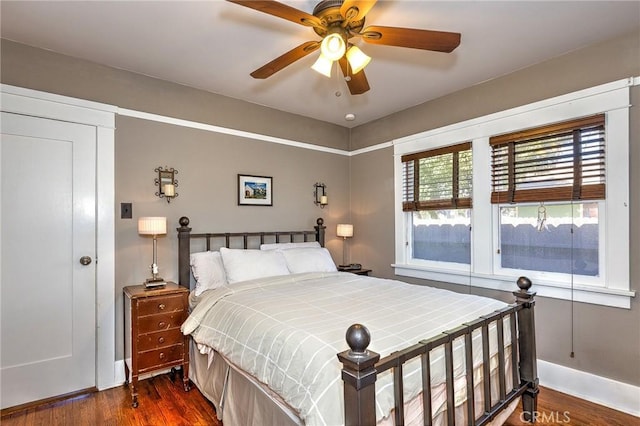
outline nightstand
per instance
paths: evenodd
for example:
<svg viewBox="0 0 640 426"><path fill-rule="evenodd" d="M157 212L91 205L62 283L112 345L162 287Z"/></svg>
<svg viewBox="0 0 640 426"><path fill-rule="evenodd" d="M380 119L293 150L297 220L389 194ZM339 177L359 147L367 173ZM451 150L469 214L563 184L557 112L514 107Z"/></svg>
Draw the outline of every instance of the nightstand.
<svg viewBox="0 0 640 426"><path fill-rule="evenodd" d="M361 275L368 276L371 271L372 273L372 269L356 269L342 268L338 267L338 271L345 272L349 272L357 275Z"/></svg>
<svg viewBox="0 0 640 426"><path fill-rule="evenodd" d="M142 285L124 287L125 365L126 380L130 385L132 397L132 407L138 407L138 397L137 387L139 375L161 369L171 368L172 374L175 374L175 366L181 366L183 383L185 392L190 390L188 371L189 363L189 353L188 336L183 335L180 329L188 314L188 300L189 290L169 281L164 287L148 288Z"/></svg>

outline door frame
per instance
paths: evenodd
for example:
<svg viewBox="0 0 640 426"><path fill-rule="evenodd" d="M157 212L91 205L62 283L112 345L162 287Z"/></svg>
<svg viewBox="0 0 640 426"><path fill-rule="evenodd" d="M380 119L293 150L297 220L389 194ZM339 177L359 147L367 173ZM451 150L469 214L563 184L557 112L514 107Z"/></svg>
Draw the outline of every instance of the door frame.
<svg viewBox="0 0 640 426"><path fill-rule="evenodd" d="M115 166L115 117L118 107L4 84L0 84L0 103L1 111L95 126L96 133L96 282L96 387L100 390L116 386L115 350Z"/></svg>

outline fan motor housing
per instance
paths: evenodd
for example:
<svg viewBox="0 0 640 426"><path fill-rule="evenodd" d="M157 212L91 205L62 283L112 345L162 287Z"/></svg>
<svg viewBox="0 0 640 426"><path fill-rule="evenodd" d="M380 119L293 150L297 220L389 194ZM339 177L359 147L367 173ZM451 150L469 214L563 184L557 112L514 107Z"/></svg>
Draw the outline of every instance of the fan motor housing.
<svg viewBox="0 0 640 426"><path fill-rule="evenodd" d="M343 2L342 0L323 0L314 7L313 14L314 16L318 17L327 28L338 26L344 21L344 17L340 14L340 8ZM348 34L347 37L351 37L351 32L359 32L364 26L365 18L357 21L352 21L346 28ZM314 27L314 30L319 36L324 37L328 32L320 28Z"/></svg>

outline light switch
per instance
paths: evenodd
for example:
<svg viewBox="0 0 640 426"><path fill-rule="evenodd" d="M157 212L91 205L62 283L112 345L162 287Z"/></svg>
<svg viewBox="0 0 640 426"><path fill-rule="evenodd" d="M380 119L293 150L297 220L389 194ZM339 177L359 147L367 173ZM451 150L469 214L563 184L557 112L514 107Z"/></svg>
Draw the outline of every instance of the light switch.
<svg viewBox="0 0 640 426"><path fill-rule="evenodd" d="M121 203L121 219L132 219L132 203Z"/></svg>

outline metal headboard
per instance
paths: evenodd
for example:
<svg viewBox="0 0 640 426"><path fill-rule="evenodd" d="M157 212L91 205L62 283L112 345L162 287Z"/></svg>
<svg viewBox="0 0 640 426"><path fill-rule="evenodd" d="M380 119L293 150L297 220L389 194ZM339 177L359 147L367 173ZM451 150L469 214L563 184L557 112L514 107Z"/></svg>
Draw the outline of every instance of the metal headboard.
<svg viewBox="0 0 640 426"><path fill-rule="evenodd" d="M303 242L316 241L323 247L325 243L325 231L326 227L322 218L317 219L313 230L291 231L240 232L202 233L192 234L189 225L190 221L188 217L183 216L179 220L180 227L177 228L179 241L178 258L179 284L186 287L190 288L190 265L191 241L196 239L205 241L205 250L208 251L213 248L226 247L232 247L235 243L239 247L246 249L250 247L252 242L256 246L270 242L281 243L303 241Z"/></svg>

